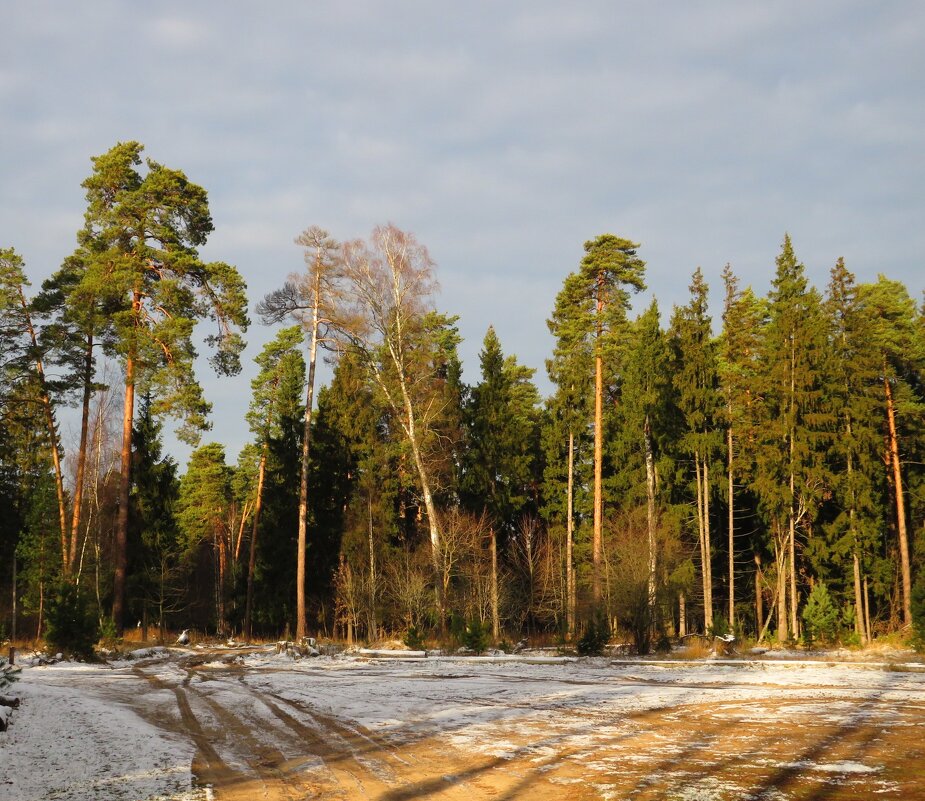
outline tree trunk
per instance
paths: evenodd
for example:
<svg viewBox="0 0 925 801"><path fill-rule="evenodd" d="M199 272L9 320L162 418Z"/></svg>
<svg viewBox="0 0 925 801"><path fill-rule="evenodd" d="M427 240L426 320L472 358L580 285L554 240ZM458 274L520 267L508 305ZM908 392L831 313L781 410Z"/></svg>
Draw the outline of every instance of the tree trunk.
<svg viewBox="0 0 925 801"><path fill-rule="evenodd" d="M602 488L602 437L603 365L600 350L600 340L601 334L599 329L597 349L595 360L595 387L594 462L593 509L592 585L592 592L595 608L600 606L602 596L601 585L602 535L602 509L603 505ZM602 301L598 302L598 314L602 309Z"/></svg>
<svg viewBox="0 0 925 801"><path fill-rule="evenodd" d="M647 595L650 620L650 625L654 624L656 600L656 564L657 560L656 547L656 537L655 470L649 416L646 415L644 426L645 463L646 473L647 507L648 557L648 576Z"/></svg>
<svg viewBox="0 0 925 801"><path fill-rule="evenodd" d="M125 587L127 564L127 546L131 481L132 451L132 431L134 407L135 375L135 360L130 354L126 359L125 376L125 387L118 504L118 511L115 542L112 616L117 636L121 637L124 632ZM137 294L134 304L139 304Z"/></svg>
<svg viewBox="0 0 925 801"><path fill-rule="evenodd" d="M888 378L884 378L888 425L889 452L893 476L896 504L897 527L900 550L903 604L903 624L909 627L912 623L911 600L911 576L910 555L906 523L906 517L897 430L895 416L895 407L891 387Z"/></svg>
<svg viewBox="0 0 925 801"><path fill-rule="evenodd" d="M405 416L402 424L409 443L421 486L423 500L428 518L430 539L432 548L432 559L435 578L435 592L440 622L441 634L446 632L445 597L443 582L443 564L442 545L436 508L430 486L429 476L424 463L419 440L414 410L401 360L393 350L392 357L397 369Z"/></svg>
<svg viewBox="0 0 925 801"><path fill-rule="evenodd" d="M686 619L687 612L686 611L686 598L685 594L682 590L679 594L679 617L678 636L683 638L687 634Z"/></svg>
<svg viewBox="0 0 925 801"><path fill-rule="evenodd" d="M264 487L268 445L265 441L262 451L258 471L258 480L249 550L244 626L244 631L246 639L250 640L252 636L252 623L254 578L256 563L256 551L260 517L262 509L262 499Z"/></svg>
<svg viewBox="0 0 925 801"><path fill-rule="evenodd" d="M312 317L311 339L309 357L309 367L306 394L306 403L304 418L300 484L297 559L297 578L296 642L300 642L307 634L306 594L305 596L308 502L308 485L309 475L311 426L319 321L319 308L320 272L316 277Z"/></svg>
<svg viewBox="0 0 925 801"><path fill-rule="evenodd" d="M735 549L734 544L734 486L733 473L734 463L733 434L731 424L727 432L728 521L728 618L730 630L735 631L735 593L734 560Z"/></svg>
<svg viewBox="0 0 925 801"><path fill-rule="evenodd" d="M856 548L853 555L854 579L855 611L855 629L863 646L868 645L867 633L865 623L864 607L862 595L861 574L858 554Z"/></svg>
<svg viewBox="0 0 925 801"><path fill-rule="evenodd" d="M574 434L570 427L569 434L567 490L566 550L566 614L567 638L570 642L575 633L576 613L575 573L573 561L573 549L574 527L573 513L574 469Z"/></svg>
<svg viewBox="0 0 925 801"><path fill-rule="evenodd" d="M372 507L372 498L370 494L368 498L368 536L369 558L370 580L369 614L370 626L370 638L374 641L377 637L377 631L378 629L376 607L377 587L377 581L373 526Z"/></svg>
<svg viewBox="0 0 925 801"><path fill-rule="evenodd" d="M706 520L704 476L701 471L701 462L699 456L699 452L695 452L695 466L699 543L701 559L701 571L704 612L704 631L707 632L713 626L710 568L711 555Z"/></svg>
<svg viewBox="0 0 925 801"><path fill-rule="evenodd" d="M869 588L867 576L865 574L863 582L864 602L864 624L868 642L872 642L872 633L870 619L869 596Z"/></svg>
<svg viewBox="0 0 925 801"><path fill-rule="evenodd" d="M16 642L17 638L17 569L18 567L16 554L14 549L12 560L12 587L11 610L11 632L10 636L11 642Z"/></svg>
<svg viewBox="0 0 925 801"><path fill-rule="evenodd" d="M92 334L87 337L86 349L84 355L84 367L80 438L75 479L68 560L68 572L73 572L73 567L76 562L81 518L89 433L89 416L93 385L93 351L94 343Z"/></svg>
<svg viewBox="0 0 925 801"><path fill-rule="evenodd" d="M764 616L763 579L763 573L761 563L761 558L759 554L755 554L754 559L756 564L755 585L756 623L756 630L760 630Z"/></svg>
<svg viewBox="0 0 925 801"><path fill-rule="evenodd" d="M774 525L775 529L775 560L777 571L776 591L777 603L777 637L780 642L786 642L789 638L786 597L787 561L785 547L780 530L780 521L776 520Z"/></svg>
<svg viewBox="0 0 925 801"><path fill-rule="evenodd" d="M794 638L799 637L798 607L795 559L795 510L792 500L791 505L788 524L788 550L790 605L790 632ZM791 494L794 488L794 477L791 471L790 478Z"/></svg>
<svg viewBox="0 0 925 801"><path fill-rule="evenodd" d="M705 564L706 574L706 596L705 605L709 612L710 625L713 625L712 564L712 547L710 523L709 486L709 472L706 456L703 461L703 497L704 539L706 560Z"/></svg>
<svg viewBox="0 0 925 801"><path fill-rule="evenodd" d="M490 531L491 567L491 598L492 630L494 641L498 642L500 637L499 597L498 590L498 573L497 540L495 527L491 526ZM532 570L532 554L528 554L530 561L530 565ZM530 603L532 607L532 585L531 590Z"/></svg>

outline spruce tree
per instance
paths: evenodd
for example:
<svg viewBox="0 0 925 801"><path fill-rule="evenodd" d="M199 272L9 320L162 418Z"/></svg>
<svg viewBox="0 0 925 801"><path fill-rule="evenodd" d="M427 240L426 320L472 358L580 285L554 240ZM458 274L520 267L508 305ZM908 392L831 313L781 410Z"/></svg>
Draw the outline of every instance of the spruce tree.
<svg viewBox="0 0 925 801"><path fill-rule="evenodd" d="M762 397L763 415L757 447L754 487L760 498L771 527L777 570L778 637L783 640L799 635L799 596L797 582L797 528L808 532L814 523L819 504L830 484L825 465L825 454L830 436L832 416L825 403L827 395L825 361L827 350L825 321L818 292L808 286L803 265L796 258L789 236L785 236L769 298L769 321L763 332L758 390Z"/></svg>
<svg viewBox="0 0 925 801"><path fill-rule="evenodd" d="M500 637L497 582L497 555L499 538L503 547L515 531L517 520L527 511L535 485L534 466L537 460L538 394L531 381L533 371L518 364L514 358L505 359L493 327L488 328L480 355L481 381L472 388L465 414L469 446L465 452L461 485L464 503L476 513L488 515L493 559L492 584L493 637Z"/></svg>
<svg viewBox="0 0 925 801"><path fill-rule="evenodd" d="M710 510L711 492L710 472L721 447L721 433L717 420L721 402L719 391L717 355L707 308L708 289L699 268L695 271L690 287L691 299L688 305L675 308L670 327L672 350L672 373L678 404L684 418L684 432L678 444L681 453L693 462L693 475L696 498L697 524L704 606L704 631L713 627L713 600L711 514Z"/></svg>
<svg viewBox="0 0 925 801"><path fill-rule="evenodd" d="M256 440L255 445L259 455L255 487L253 491L251 526L249 544L244 625L245 636L249 638L252 632L254 581L257 559L257 543L264 497L264 488L271 440L281 434L281 410L284 390L294 382L299 383L305 372L304 361L299 350L302 340L302 333L299 325L280 330L271 342L267 343L255 360L260 369L258 375L251 381L252 399L246 418L249 426Z"/></svg>
<svg viewBox="0 0 925 801"><path fill-rule="evenodd" d="M766 303L749 288L740 291L736 277L728 264L723 273L725 288L723 327L718 349L718 372L723 403L722 416L726 431L726 486L728 525L729 589L729 604L730 626L735 622L736 579L735 558L740 549L738 543L741 538L736 526L736 513L739 506L741 516L752 509L753 499L747 497L747 488L753 476L760 423L761 402L758 385L760 346L763 328L766 323ZM752 540L751 544L756 567L754 584L756 631L760 632L764 619L763 596L762 543ZM748 528L743 526L742 535L747 536Z"/></svg>
<svg viewBox="0 0 925 801"><path fill-rule="evenodd" d="M868 308L861 303L854 277L840 258L832 270L825 306L828 324L833 377L830 399L837 416L830 454L833 496L838 512L827 527L832 557L844 565L843 581L853 592L855 631L861 643L866 645L871 635L868 611L864 602L863 586L867 583L871 560L877 550L882 512L878 499L878 480L882 471L879 452L881 446L879 381L881 364L874 336L874 321Z"/></svg>
<svg viewBox="0 0 925 801"><path fill-rule="evenodd" d="M139 618L146 629L149 609L155 612L160 641L166 637L167 615L181 608L184 600L182 550L175 512L179 489L176 462L169 456L162 455L161 426L151 413L151 398L146 395L142 399L133 432L132 497L129 544L130 550L128 584L136 590L133 594L137 599Z"/></svg>
<svg viewBox="0 0 925 801"><path fill-rule="evenodd" d="M620 384L621 402L616 421L618 430L612 439L617 452L614 457L615 471L614 481L620 483L615 494L623 499L623 507L629 512L638 504L645 504L647 541L639 546L647 555L646 561L648 566L644 591L634 596L645 605L632 611L637 630L645 635L644 640L647 649L648 633L656 620L658 567L664 560L657 550L663 508L661 475L671 470L664 461L670 436L674 436L674 392L672 387L669 343L660 326L660 315L657 303L654 299L647 309L634 323L628 335L622 359L623 367ZM613 588L617 593L628 588Z"/></svg>
<svg viewBox="0 0 925 801"><path fill-rule="evenodd" d="M232 502L232 470L226 465L224 446L212 442L193 451L186 472L181 479L177 507L177 519L183 538L186 556L190 564L194 565L203 546L210 549L214 568L213 601L216 629L220 635L227 633L226 582L228 571L230 540L230 509Z"/></svg>

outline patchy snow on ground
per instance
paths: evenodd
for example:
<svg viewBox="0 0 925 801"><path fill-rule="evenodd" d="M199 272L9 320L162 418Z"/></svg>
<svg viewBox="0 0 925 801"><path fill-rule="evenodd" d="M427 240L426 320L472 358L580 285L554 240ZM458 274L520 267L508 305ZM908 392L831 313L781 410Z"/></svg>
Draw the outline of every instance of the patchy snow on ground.
<svg viewBox="0 0 925 801"><path fill-rule="evenodd" d="M428 747L466 759L519 765L569 797L571 787L588 789L599 799L627 797L614 778L632 773L640 788L685 801L756 797L791 798L784 790L791 776L890 797L925 797L925 777L912 787L884 749L852 750L845 743L861 729L878 738L908 732L907 741L925 744L925 665L920 662L840 662L832 660L659 660L441 656L406 660L345 655L298 660L267 650L227 657L216 651L141 649L109 665L58 664L26 666L12 691L23 700L6 733L0 733L0 801L71 799L206 801L212 789L197 786L192 767L208 736L206 761L230 775L270 780L278 768L319 776L319 787L336 786L324 777L323 748L310 737L389 743L401 764L405 747ZM832 739L816 750L811 740L768 742L778 730L785 735L809 726ZM374 775L386 776L373 751L350 753Z"/></svg>
<svg viewBox="0 0 925 801"><path fill-rule="evenodd" d="M8 731L0 736L0 801L86 801L93 799L124 801L167 799L174 801L205 801L204 791L193 791L190 770L194 746L180 738L172 738L98 692L134 681L127 676L98 665L63 663L50 666L24 668L19 681L10 689L22 700Z"/></svg>

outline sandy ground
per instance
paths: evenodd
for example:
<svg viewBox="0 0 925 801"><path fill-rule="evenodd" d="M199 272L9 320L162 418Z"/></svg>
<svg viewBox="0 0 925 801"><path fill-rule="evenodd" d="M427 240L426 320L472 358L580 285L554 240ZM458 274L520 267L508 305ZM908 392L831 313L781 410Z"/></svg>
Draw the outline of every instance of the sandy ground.
<svg viewBox="0 0 925 801"><path fill-rule="evenodd" d="M16 689L24 700L7 735L0 735L0 800L77 799L165 799L189 801L271 799L460 799L688 799L925 799L925 665L841 664L818 662L655 662L599 660L541 663L448 659L405 662L326 658L297 662L269 655L171 653L105 667L55 666L28 668Z"/></svg>

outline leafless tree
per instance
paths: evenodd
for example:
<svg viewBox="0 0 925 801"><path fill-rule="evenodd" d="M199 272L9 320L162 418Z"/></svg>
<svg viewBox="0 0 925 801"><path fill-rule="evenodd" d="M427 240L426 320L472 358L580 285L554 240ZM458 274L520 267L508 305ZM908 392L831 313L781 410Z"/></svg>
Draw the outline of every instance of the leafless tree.
<svg viewBox="0 0 925 801"><path fill-rule="evenodd" d="M442 409L438 360L433 359L435 343L427 322L436 288L432 261L425 247L411 234L389 225L374 229L369 244L357 240L342 247L342 270L350 302L344 305L338 321L344 347L358 355L396 420L413 458L422 500L427 514L438 607L442 622L444 617L445 562L440 524L434 499L434 477L425 455L434 434L434 425Z"/></svg>
<svg viewBox="0 0 925 801"><path fill-rule="evenodd" d="M300 275L292 274L282 288L269 293L258 305L257 310L264 323L278 323L289 316L301 323L309 339L309 361L303 431L298 524L296 637L300 639L307 634L305 583L305 571L307 542L308 486L312 408L317 351L319 344L329 343L334 310L341 305L341 261L337 253L338 245L325 230L314 226L307 228L295 242L305 248L306 273Z"/></svg>

